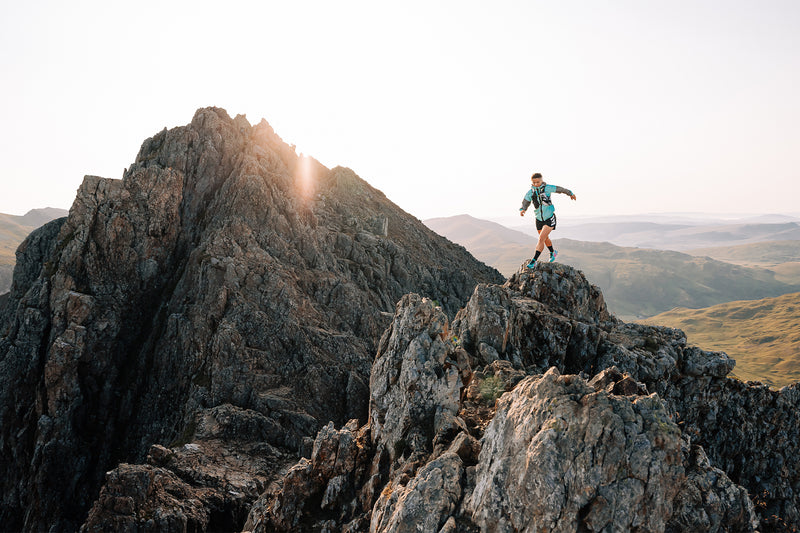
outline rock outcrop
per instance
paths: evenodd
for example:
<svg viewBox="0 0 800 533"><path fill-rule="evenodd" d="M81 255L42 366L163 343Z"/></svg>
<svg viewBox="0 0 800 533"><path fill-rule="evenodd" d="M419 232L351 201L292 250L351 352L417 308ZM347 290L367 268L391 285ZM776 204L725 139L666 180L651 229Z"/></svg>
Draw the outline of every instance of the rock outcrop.
<svg viewBox="0 0 800 533"><path fill-rule="evenodd" d="M432 301L410 294L398 303L393 324L384 335L372 368L369 422L359 428L354 420L337 432L333 424L317 435L312 456L291 469L292 475L269 488L251 511L246 528L253 531L460 531L783 531L797 526L797 441L788 441L797 429L800 410L795 387L774 391L726 377L734 365L726 355L689 346L679 330L621 323L607 313L601 294L570 266L552 264L514 275L503 285L479 285L452 323ZM323 468L317 450L338 450L334 456L352 458L347 468ZM731 426L716 414L723 411L735 422ZM758 415L745 419L744 408Z"/></svg>
<svg viewBox="0 0 800 533"><path fill-rule="evenodd" d="M592 531L663 530L671 514L673 500L685 478L681 454L680 432L657 395L630 398L596 390L578 376L563 376L553 367L540 378L529 377L498 401L497 411L483 436L474 490L468 507L476 524L483 530L518 531L541 529L549 531L579 531L582 527Z"/></svg>
<svg viewBox="0 0 800 533"><path fill-rule="evenodd" d="M260 488L285 471L284 454L297 454L329 420L340 426L352 418L366 422L371 361L396 302L407 292L419 293L436 300L453 315L467 300L477 282L502 282L498 273L473 259L464 249L431 232L346 168L327 169L311 158L298 156L264 121L252 127L242 115L232 119L222 109L200 109L188 126L163 131L146 141L121 181L86 176L66 220L56 221L33 233L21 247L13 289L0 303L0 463L2 467L0 521L7 529L76 530L92 514L85 528L159 528L182 524L191 529L227 529L233 522L238 528ZM218 418L221 408L229 409L230 420L244 419L260 428L241 451L231 447L232 437L218 438L200 430L205 420ZM198 453L223 466L238 452L249 480L232 481L210 472L195 479L180 467ZM203 492L186 508L170 516L165 502L192 491ZM154 444L173 450L168 462L143 463ZM227 490L242 493L242 500L225 496ZM140 500L146 494L162 494L150 502ZM266 477L244 466L257 464Z"/></svg>

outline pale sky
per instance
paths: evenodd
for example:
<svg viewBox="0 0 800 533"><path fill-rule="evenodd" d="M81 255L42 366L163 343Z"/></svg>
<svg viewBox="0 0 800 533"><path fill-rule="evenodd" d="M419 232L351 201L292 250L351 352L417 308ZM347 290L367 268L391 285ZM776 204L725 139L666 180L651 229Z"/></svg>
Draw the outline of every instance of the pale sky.
<svg viewBox="0 0 800 533"><path fill-rule="evenodd" d="M558 217L655 212L799 213L800 205L800 0L464 1L389 2L371 1L136 2L0 0L0 212L18 214L37 207L69 207L85 174L120 179L144 140L162 129L188 124L198 107L223 106L231 116L244 113L253 125L264 117L284 140L328 166L346 165L418 219L468 213L481 219L516 214L533 171L542 172L547 182L573 189L579 201L556 196Z"/></svg>

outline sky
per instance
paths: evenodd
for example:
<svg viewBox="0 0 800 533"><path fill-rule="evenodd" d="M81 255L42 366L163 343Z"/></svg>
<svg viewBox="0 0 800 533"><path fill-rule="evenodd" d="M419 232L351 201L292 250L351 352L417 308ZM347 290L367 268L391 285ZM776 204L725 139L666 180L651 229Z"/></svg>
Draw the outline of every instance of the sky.
<svg viewBox="0 0 800 533"><path fill-rule="evenodd" d="M558 194L554 199L559 217L671 212L800 214L800 2L795 0L443 1L314 1L138 2L3 0L0 4L0 213L20 214L42 206L69 208L85 174L120 179L144 140L162 129L188 124L198 107L224 107L230 115L244 114L253 125L264 117L284 140L329 167L347 166L408 212L421 219L466 213L483 219L516 215L533 172L541 172L546 182L573 189L577 202Z"/></svg>

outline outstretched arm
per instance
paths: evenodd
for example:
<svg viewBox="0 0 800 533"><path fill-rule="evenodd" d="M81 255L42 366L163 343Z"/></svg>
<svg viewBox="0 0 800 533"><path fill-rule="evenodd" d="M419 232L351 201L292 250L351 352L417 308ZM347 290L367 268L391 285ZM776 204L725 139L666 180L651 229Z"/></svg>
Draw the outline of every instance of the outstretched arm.
<svg viewBox="0 0 800 533"><path fill-rule="evenodd" d="M531 194L529 190L528 192L523 199L522 204L520 208L520 215L523 216L531 203L531 199L530 196Z"/></svg>
<svg viewBox="0 0 800 533"><path fill-rule="evenodd" d="M561 193L568 195L572 200L576 200L576 197L571 190L558 186L556 186L556 191L554 192Z"/></svg>

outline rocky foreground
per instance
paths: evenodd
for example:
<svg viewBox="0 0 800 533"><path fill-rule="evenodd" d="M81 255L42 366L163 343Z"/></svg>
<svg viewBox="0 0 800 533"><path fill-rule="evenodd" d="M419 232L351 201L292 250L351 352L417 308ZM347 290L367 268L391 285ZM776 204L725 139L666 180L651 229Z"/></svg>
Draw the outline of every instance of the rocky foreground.
<svg viewBox="0 0 800 533"><path fill-rule="evenodd" d="M800 386L794 385L777 391L725 377L735 365L726 355L689 347L679 330L621 323L608 315L601 294L571 267L542 264L537 272L521 271L502 285L480 285L452 323L431 301L409 294L398 303L394 322L383 336L371 374L370 422L360 427L354 421L337 430L332 424L318 433L311 455L292 466L281 484L272 485L253 507L245 529L256 531L749 531L791 531L798 525L798 414Z"/></svg>
<svg viewBox="0 0 800 533"><path fill-rule="evenodd" d="M724 354L689 346L679 330L623 323L609 314L600 291L572 267L555 263L519 272L505 281L458 247L427 230L347 169L327 169L284 144L264 122L254 127L217 109L204 109L187 125L149 138L123 181L87 177L68 218L44 226L21 245L12 293L0 297L0 449L3 471L0 522L8 530L156 531L473 532L558 531L785 531L800 525L800 385L779 390L727 378L735 363Z"/></svg>
<svg viewBox="0 0 800 533"><path fill-rule="evenodd" d="M203 418L192 443L170 449L153 445L146 465L121 465L109 473L83 531L206 530L213 523L215 503L237 492L260 491L243 524L228 524L245 531L407 531L460 532L565 531L785 531L798 525L798 385L777 391L727 378L735 363L724 354L692 348L679 330L622 323L608 314L601 294L576 270L561 264L544 264L535 272L523 270L502 285L480 284L452 322L432 300L409 293L398 302L392 324L382 336L370 376L369 420L364 425L354 419L339 427L331 421L278 480L261 487L263 467L247 459L259 439L245 415L221 408L214 418ZM226 455L218 442L240 442Z"/></svg>

